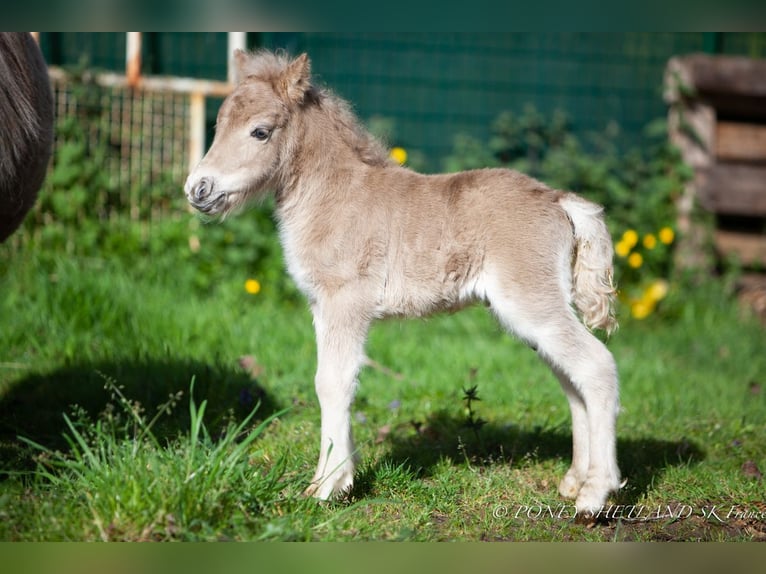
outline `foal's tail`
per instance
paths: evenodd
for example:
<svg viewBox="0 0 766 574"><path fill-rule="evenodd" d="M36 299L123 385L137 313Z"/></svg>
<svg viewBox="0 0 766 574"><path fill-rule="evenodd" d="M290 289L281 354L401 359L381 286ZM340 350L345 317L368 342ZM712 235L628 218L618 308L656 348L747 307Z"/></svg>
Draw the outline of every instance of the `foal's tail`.
<svg viewBox="0 0 766 574"><path fill-rule="evenodd" d="M580 312L584 323L590 329L600 328L610 333L617 329L617 323L614 312L614 303L616 290L613 283L613 248L611 238L603 218L603 208L572 193L562 195L559 203L565 211L573 225L576 244L573 271L573 293L575 305Z"/></svg>

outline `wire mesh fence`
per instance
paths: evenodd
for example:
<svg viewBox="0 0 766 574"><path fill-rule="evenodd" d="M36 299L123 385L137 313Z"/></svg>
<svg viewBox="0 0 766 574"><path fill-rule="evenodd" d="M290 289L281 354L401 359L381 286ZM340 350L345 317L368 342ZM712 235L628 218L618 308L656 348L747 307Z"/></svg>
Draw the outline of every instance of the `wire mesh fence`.
<svg viewBox="0 0 766 574"><path fill-rule="evenodd" d="M106 190L115 195L113 199L128 210L132 217L160 215L167 202L152 203L158 198L142 192L156 185L174 182L181 185L188 170L188 146L190 127L189 98L187 94L132 89L127 87L104 87L93 84L83 84L81 79L59 79L53 81L57 117L60 122L68 119L78 123L83 129L88 153L103 159L102 168L106 177ZM59 166L58 161L67 160L56 152L50 170L55 171ZM57 147L66 143L60 129Z"/></svg>

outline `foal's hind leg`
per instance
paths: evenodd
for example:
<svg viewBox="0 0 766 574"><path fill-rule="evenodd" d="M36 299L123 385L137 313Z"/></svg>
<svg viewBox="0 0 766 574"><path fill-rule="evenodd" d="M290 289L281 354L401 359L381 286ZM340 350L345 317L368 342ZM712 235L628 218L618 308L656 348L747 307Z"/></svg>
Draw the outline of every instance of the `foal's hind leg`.
<svg viewBox="0 0 766 574"><path fill-rule="evenodd" d="M609 493L618 489L620 480L616 459L616 419L619 407L617 370L613 357L603 344L570 314L567 328L556 329L543 335L538 341L538 352L557 374L568 397L572 413L573 431L573 462L558 490L564 495L571 496L576 492L576 509L586 515L596 513L606 501Z"/></svg>
<svg viewBox="0 0 766 574"><path fill-rule="evenodd" d="M570 408L572 423L572 462L569 469L559 484L558 491L565 498L575 499L586 479L589 466L589 433L587 411L581 395L569 380L568 376L555 367L551 368L556 375L567 397Z"/></svg>
<svg viewBox="0 0 766 574"><path fill-rule="evenodd" d="M552 369L559 379L567 395L572 413L573 433L573 461L571 467L560 484L559 489L562 495L575 498L577 511L586 515L596 513L605 502L610 492L619 489L619 471L617 466L615 429L618 406L618 385L616 365L611 354L602 343L581 324L562 296L560 300L552 294L515 292L489 298L494 310L506 327L537 348L539 355Z"/></svg>
<svg viewBox="0 0 766 574"><path fill-rule="evenodd" d="M321 435L319 460L313 481L305 493L321 499L327 499L350 490L353 483L355 459L354 447L351 429L350 411L357 382L357 374L364 358L364 344L369 323L362 315L351 312L348 304L336 299L313 307L316 334L318 363L315 381L315 388L321 410Z"/></svg>

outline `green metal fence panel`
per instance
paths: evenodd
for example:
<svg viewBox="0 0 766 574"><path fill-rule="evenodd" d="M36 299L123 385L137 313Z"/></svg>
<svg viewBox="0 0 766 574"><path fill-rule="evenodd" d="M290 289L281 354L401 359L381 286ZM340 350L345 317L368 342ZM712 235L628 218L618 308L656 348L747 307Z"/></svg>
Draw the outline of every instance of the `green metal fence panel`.
<svg viewBox="0 0 766 574"><path fill-rule="evenodd" d="M218 80L227 80L227 33L199 33L185 32L183 33L145 33L142 47L145 73L186 77L194 77Z"/></svg>
<svg viewBox="0 0 766 574"><path fill-rule="evenodd" d="M109 71L121 71L125 69L126 34L122 33L76 32L58 33L49 32L40 34L40 45L47 62L52 65L72 67L81 64Z"/></svg>
<svg viewBox="0 0 766 574"><path fill-rule="evenodd" d="M149 74L204 78L225 81L227 68L227 34L206 32L162 33L150 32L143 34L142 47L142 70L144 74ZM107 71L120 72L125 70L126 33L42 33L40 37L41 48L49 64L64 66L73 66L83 61L95 68Z"/></svg>
<svg viewBox="0 0 766 574"><path fill-rule="evenodd" d="M725 34L720 34L720 52L729 55L741 55L753 58L766 58L766 33L729 33Z"/></svg>

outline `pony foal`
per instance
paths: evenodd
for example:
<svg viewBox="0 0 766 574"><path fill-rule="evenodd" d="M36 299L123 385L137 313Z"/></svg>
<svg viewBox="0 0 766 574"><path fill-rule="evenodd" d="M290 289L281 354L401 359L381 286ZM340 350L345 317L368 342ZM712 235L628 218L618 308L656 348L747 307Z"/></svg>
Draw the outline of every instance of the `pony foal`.
<svg viewBox="0 0 766 574"><path fill-rule="evenodd" d="M202 213L222 217L271 189L275 194L276 212L288 270L308 300L313 313L318 357L315 386L321 409L321 437L318 467L307 492L324 500L352 488L355 454L351 432L350 411L370 322L384 316L420 316L481 300L490 307L504 327L534 348L559 379L570 405L573 428L573 463L558 486L561 495L575 499L578 512L587 516L597 512L620 481L616 460L615 425L618 408L618 379L613 356L588 328L614 329L611 241L602 217L602 208L571 193L554 190L521 173L501 168L440 175L421 175L390 161L386 149L364 130L343 100L312 84L307 55L291 59L284 54L236 52L240 82L220 107L213 145L185 182L187 200Z"/></svg>

